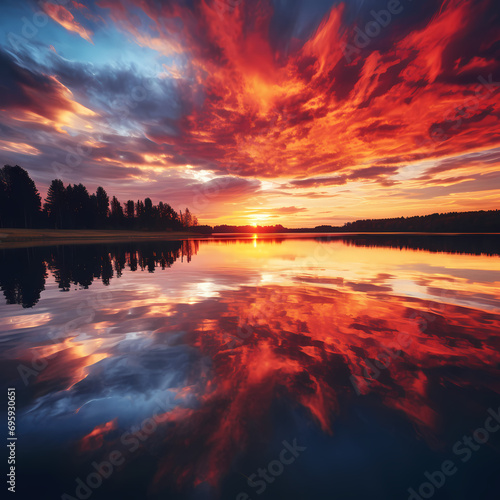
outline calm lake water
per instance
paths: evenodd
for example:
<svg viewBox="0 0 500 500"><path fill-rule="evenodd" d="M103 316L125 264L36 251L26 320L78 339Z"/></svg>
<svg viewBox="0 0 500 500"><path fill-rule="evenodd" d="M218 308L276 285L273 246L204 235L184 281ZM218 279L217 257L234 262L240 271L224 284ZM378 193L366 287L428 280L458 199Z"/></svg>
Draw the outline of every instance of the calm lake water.
<svg viewBox="0 0 500 500"><path fill-rule="evenodd" d="M2 389L16 388L16 487L18 498L57 499L365 499L498 499L500 488L500 238L496 236L419 236L387 235L322 237L238 237L192 241L64 246L0 250L0 283L4 297L0 306L1 371Z"/></svg>

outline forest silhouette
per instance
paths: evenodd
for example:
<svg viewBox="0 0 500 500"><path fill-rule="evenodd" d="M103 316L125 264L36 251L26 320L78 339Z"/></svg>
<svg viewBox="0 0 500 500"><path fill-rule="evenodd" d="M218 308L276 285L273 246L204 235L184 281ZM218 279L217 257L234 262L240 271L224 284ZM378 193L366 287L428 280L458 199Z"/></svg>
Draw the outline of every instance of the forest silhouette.
<svg viewBox="0 0 500 500"><path fill-rule="evenodd" d="M0 227L7 228L98 229L152 230L163 231L177 231L188 230L204 234L217 233L302 233L306 232L339 233L389 232L500 233L500 210L442 213L418 216L360 220L346 223L342 226L323 225L312 228L299 228L291 229L279 224L271 226L236 225L199 226L197 217L187 208L178 212L167 203L161 201L155 206L149 196L143 200L129 200L123 204L114 196L110 199L104 187L98 187L95 193L91 194L83 184L66 185L59 179L52 180L43 205L38 189L26 170L18 166L7 165L0 169Z"/></svg>
<svg viewBox="0 0 500 500"><path fill-rule="evenodd" d="M18 166L7 165L0 169L0 227L25 228L86 229L135 229L158 230L180 230L196 227L198 223L196 216L192 215L189 208L177 212L167 203L161 201L155 206L150 198L134 201L129 199L124 205L114 196L110 199L104 188L98 187L95 194L90 194L83 184L66 185L59 179L52 180L43 206L38 189L26 170Z"/></svg>

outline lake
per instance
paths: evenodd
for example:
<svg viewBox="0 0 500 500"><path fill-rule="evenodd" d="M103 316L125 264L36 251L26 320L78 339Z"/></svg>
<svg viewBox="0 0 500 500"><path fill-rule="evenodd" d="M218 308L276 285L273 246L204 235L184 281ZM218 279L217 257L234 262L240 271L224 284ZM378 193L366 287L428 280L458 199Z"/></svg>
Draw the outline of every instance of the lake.
<svg viewBox="0 0 500 500"><path fill-rule="evenodd" d="M500 237L495 235L318 235L218 236L204 240L34 247L0 250L0 284L4 295L0 306L1 374L3 393L14 387L16 406L16 491L22 498L55 499L386 499L497 499L500 488Z"/></svg>

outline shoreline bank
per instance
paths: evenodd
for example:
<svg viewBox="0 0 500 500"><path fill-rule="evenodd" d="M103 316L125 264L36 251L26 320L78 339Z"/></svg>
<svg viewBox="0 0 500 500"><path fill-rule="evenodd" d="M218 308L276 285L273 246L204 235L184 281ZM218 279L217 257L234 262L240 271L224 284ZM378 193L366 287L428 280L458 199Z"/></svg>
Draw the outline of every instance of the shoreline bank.
<svg viewBox="0 0 500 500"><path fill-rule="evenodd" d="M174 240L206 238L208 236L197 233L189 232L157 232L122 230L82 230L78 229L72 230L42 229L0 228L0 248L6 248L35 245L84 244L115 242L140 241L170 241Z"/></svg>

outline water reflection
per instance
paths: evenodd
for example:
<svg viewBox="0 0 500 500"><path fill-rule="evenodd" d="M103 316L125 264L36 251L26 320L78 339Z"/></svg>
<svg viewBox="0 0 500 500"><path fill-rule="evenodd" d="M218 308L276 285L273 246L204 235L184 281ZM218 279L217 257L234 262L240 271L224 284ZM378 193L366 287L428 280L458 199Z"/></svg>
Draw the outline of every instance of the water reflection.
<svg viewBox="0 0 500 500"><path fill-rule="evenodd" d="M28 471L29 477L41 477L53 498L75 493L75 478L88 476L93 461L101 462L118 449L126 459L118 473L93 492L93 498L235 498L242 490L255 497L245 477L276 455L283 439L296 439L308 448L289 472L272 483L266 498L407 498L406 488L419 483L422 472L440 462L459 436L483 423L487 408L498 403L500 364L500 259L491 256L492 242L458 245L455 254L444 253L444 241L431 240L429 251L411 251L394 239L343 239L331 240L242 240L183 243L45 249L31 249L30 259L39 252L38 296L46 283L38 304L30 309L8 304L0 308L0 326L3 345L2 380L17 385L25 452L38 467ZM34 304L23 274L5 280L2 271L2 285L12 282L16 304ZM450 484L449 498L459 498L455 491L475 492L470 473ZM481 470L489 472L487 459L498 458L498 441L482 453ZM43 457L49 442L53 461L44 466ZM421 249L426 240L415 240L414 248ZM20 364L32 371L19 373ZM168 270L151 274L158 266Z"/></svg>
<svg viewBox="0 0 500 500"><path fill-rule="evenodd" d="M500 235L492 235L482 234L474 235L460 234L447 236L436 234L374 234L372 235L353 235L342 238L343 242L348 245L367 247L378 247L395 248L411 250L420 250L434 252L444 252L452 254L488 255L493 256L500 254Z"/></svg>
<svg viewBox="0 0 500 500"><path fill-rule="evenodd" d="M60 288L66 292L73 285L87 289L95 279L100 279L106 286L114 276L119 278L127 267L130 271L145 270L153 274L157 267L163 270L172 266L177 259L185 259L188 263L199 250L199 241L179 241L156 243L147 243L87 245L69 245L53 247L32 247L16 249L0 249L0 285L8 304L20 304L24 307L32 307L37 303L44 288L48 270L52 273Z"/></svg>
<svg viewBox="0 0 500 500"><path fill-rule="evenodd" d="M0 249L0 285L8 304L21 304L25 307L32 307L37 303L44 288L48 269L52 272L61 289L69 290L72 284L87 289L95 279L100 279L106 286L114 276L120 277L125 269L153 272L158 268L163 269L170 268L177 259L186 259L188 263L198 252L200 244L237 245L278 245L297 237L293 234L286 237L254 236L243 237L213 238L209 240L193 240L120 244L69 245L50 247L33 247L14 249ZM473 239L468 235L445 236L439 235L351 235L347 236L340 234L327 236L319 234L314 240L323 243L342 241L346 246L396 248L400 249L463 254L496 256L500 254L500 235L476 235Z"/></svg>

